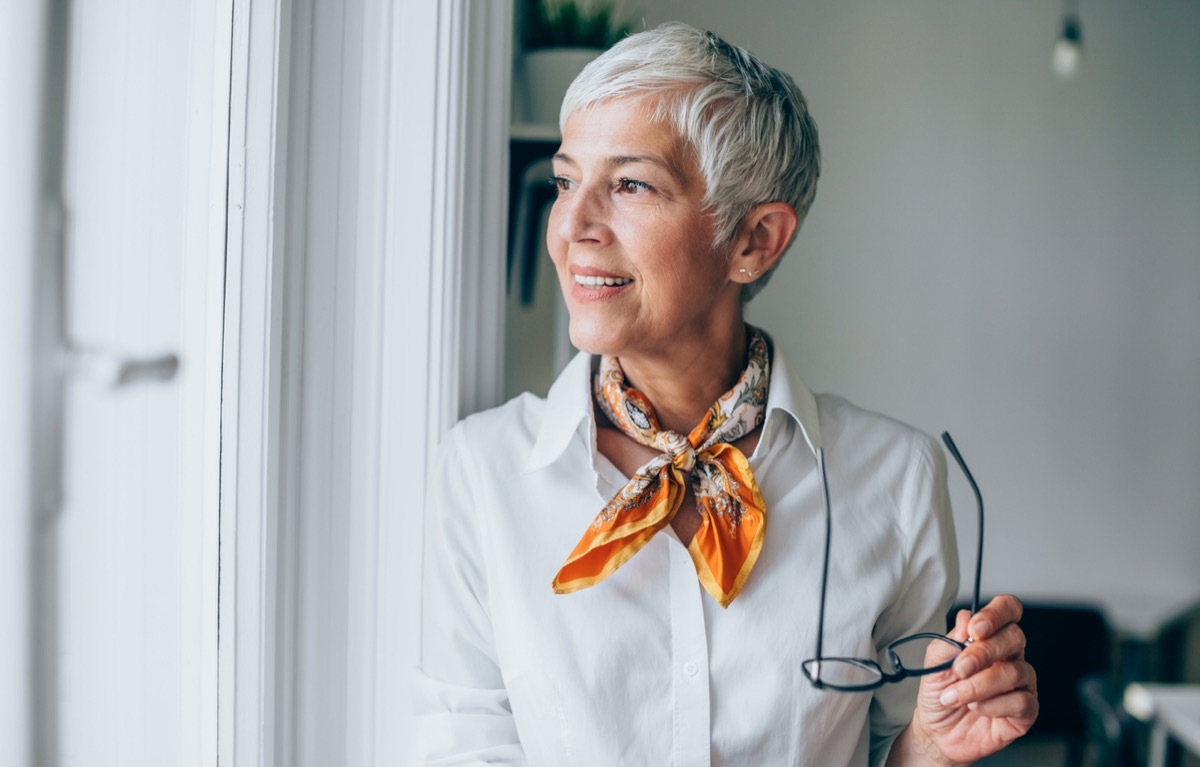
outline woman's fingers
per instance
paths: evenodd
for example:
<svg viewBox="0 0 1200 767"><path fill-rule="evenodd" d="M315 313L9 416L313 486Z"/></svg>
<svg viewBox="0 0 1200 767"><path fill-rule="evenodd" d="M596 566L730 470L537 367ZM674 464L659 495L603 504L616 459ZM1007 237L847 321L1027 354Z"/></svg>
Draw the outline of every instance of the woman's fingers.
<svg viewBox="0 0 1200 767"><path fill-rule="evenodd" d="M993 710L1016 711L1015 716L1027 712L1031 699L1036 712L1036 672L1024 659L1026 637L1017 623L1024 610L1019 600L1007 594L993 599L990 603L973 615L968 610L962 610L956 615L955 626L947 636L969 645L955 659L952 670L958 680L945 688L939 696L941 704L949 706L972 705L973 709L990 715Z"/></svg>
<svg viewBox="0 0 1200 767"><path fill-rule="evenodd" d="M999 661L1023 659L1026 641L1023 631L1015 624L1008 624L986 639L973 642L960 653L953 666L954 673L962 680Z"/></svg>
<svg viewBox="0 0 1200 767"><path fill-rule="evenodd" d="M960 642L966 642L968 637L967 628L969 621L972 616L971 612L966 609L961 609L956 615L955 624L948 636Z"/></svg>
<svg viewBox="0 0 1200 767"><path fill-rule="evenodd" d="M1005 718L1031 722L1036 719L1039 712L1039 705L1036 693L1026 690L1017 690L971 704L976 712L984 716L995 718Z"/></svg>
<svg viewBox="0 0 1200 767"><path fill-rule="evenodd" d="M991 715L984 707L987 702L1003 697L1013 692L1024 692L1036 699L1037 684L1035 671L1030 665L1022 660L996 662L973 675L949 686L941 694L939 700L943 705L958 706L977 703L976 710Z"/></svg>
<svg viewBox="0 0 1200 767"><path fill-rule="evenodd" d="M968 627L968 633L971 639L977 641L989 638L995 632L1006 625L1018 622L1023 614L1022 602L1012 595L1002 595L995 598L971 617Z"/></svg>

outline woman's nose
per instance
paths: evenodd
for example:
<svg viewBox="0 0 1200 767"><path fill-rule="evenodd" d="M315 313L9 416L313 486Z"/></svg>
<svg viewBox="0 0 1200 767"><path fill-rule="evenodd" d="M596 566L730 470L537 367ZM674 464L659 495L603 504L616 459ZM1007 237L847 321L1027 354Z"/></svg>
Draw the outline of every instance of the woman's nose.
<svg viewBox="0 0 1200 767"><path fill-rule="evenodd" d="M559 237L568 242L576 242L586 240L602 241L606 237L607 227L607 207L602 195L593 189L582 186L568 192L561 194L554 204L552 211L553 225Z"/></svg>

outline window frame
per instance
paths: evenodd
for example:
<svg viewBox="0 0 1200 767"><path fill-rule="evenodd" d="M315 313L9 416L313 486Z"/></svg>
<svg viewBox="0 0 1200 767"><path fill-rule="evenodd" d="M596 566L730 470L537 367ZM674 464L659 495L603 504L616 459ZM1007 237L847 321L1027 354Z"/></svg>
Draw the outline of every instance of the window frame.
<svg viewBox="0 0 1200 767"><path fill-rule="evenodd" d="M416 662L423 504L429 460L441 436L460 415L498 403L502 387L504 257L512 3L447 0L400 9L386 0L354 0L333 8L307 0L253 3L234 1L221 435L218 759L241 765L368 764L402 762L409 736L406 670Z"/></svg>

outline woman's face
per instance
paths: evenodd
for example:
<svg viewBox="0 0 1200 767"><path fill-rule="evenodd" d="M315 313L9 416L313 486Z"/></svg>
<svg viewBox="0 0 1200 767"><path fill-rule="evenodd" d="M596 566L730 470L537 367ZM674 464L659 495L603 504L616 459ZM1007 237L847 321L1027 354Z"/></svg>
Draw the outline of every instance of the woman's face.
<svg viewBox="0 0 1200 767"><path fill-rule="evenodd" d="M558 195L550 214L547 243L570 313L570 337L575 346L590 353L621 356L652 355L690 341L703 343L715 328L740 322L740 285L730 280L728 259L712 250L713 224L704 210L705 185L693 155L672 128L649 120L644 106L616 99L570 115L565 125L561 147L553 162Z"/></svg>

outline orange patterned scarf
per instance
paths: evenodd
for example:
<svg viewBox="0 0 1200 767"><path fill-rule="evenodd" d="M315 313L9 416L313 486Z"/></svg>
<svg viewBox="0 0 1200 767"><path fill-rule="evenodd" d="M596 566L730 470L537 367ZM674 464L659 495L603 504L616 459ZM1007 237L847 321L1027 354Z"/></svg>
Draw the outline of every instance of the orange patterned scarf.
<svg viewBox="0 0 1200 767"><path fill-rule="evenodd" d="M598 584L638 552L660 530L670 523L682 504L687 477L701 515L701 525L688 547L702 585L725 608L740 592L760 552L765 530L765 504L745 456L730 443L753 432L764 421L769 375L769 353L764 335L750 327L749 362L736 385L711 406L706 417L688 436L661 429L650 401L640 392L624 385L624 375L616 358L602 357L595 385L595 399L609 420L630 437L663 453L636 471L630 481L605 505L552 582L556 593L568 593Z"/></svg>

